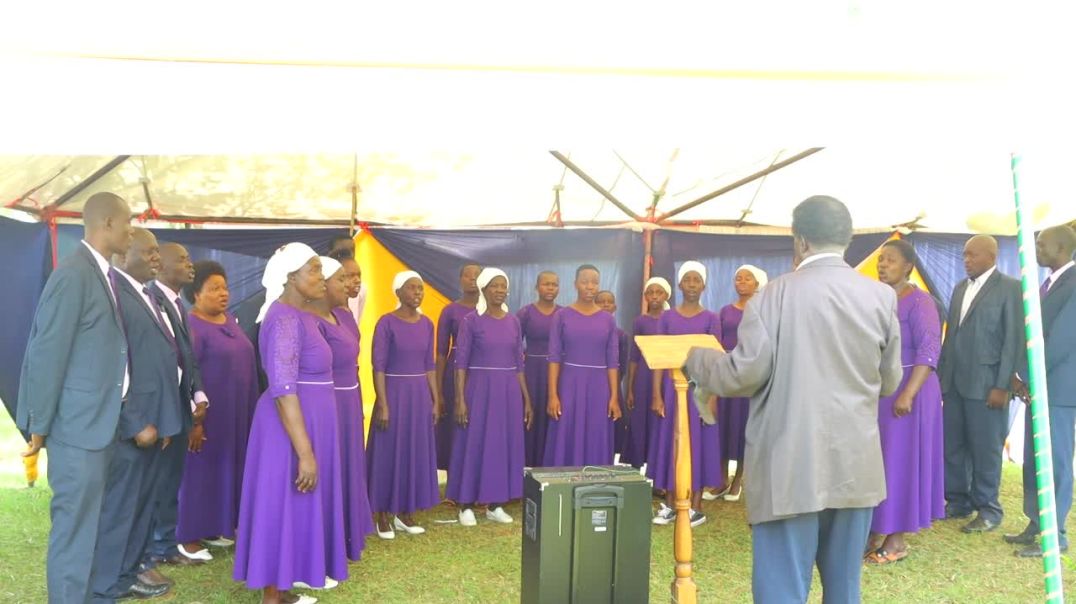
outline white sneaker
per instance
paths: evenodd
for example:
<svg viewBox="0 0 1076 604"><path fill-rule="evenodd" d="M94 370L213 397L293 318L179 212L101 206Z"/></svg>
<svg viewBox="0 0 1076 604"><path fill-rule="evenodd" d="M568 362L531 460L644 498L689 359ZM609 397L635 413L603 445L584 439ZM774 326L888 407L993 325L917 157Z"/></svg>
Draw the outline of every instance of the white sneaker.
<svg viewBox="0 0 1076 604"><path fill-rule="evenodd" d="M664 503L661 503L659 509L652 522L656 525L669 525L675 518L675 510Z"/></svg>
<svg viewBox="0 0 1076 604"><path fill-rule="evenodd" d="M302 596L301 594L295 604L316 604L319 600L316 598L308 595L303 594Z"/></svg>
<svg viewBox="0 0 1076 604"><path fill-rule="evenodd" d="M694 528L706 522L707 518L705 515L700 512L694 510L690 510L690 526Z"/></svg>
<svg viewBox="0 0 1076 604"><path fill-rule="evenodd" d="M327 576L325 579L325 583L323 587L313 587L303 582L293 582L293 588L302 589L325 590L329 590L338 586L339 582Z"/></svg>
<svg viewBox="0 0 1076 604"><path fill-rule="evenodd" d="M214 547L225 548L233 546L236 542L234 540L224 537L219 537L215 539L208 539L202 540L202 543L207 546Z"/></svg>
<svg viewBox="0 0 1076 604"><path fill-rule="evenodd" d="M411 535L415 535L422 534L426 532L423 527L416 525L409 526L402 522L398 517L394 517L394 526L396 530L399 530Z"/></svg>
<svg viewBox="0 0 1076 604"><path fill-rule="evenodd" d="M499 506L491 510L487 510L486 515L487 519L496 522L504 524L509 524L513 522L513 518L504 511L503 507Z"/></svg>
<svg viewBox="0 0 1076 604"><path fill-rule="evenodd" d="M213 560L213 557L207 549L203 549L192 553L187 551L181 543L177 547L179 553L188 559L205 561L209 561Z"/></svg>
<svg viewBox="0 0 1076 604"><path fill-rule="evenodd" d="M473 510L469 508L460 511L458 517L461 526L472 527L477 525L476 519Z"/></svg>

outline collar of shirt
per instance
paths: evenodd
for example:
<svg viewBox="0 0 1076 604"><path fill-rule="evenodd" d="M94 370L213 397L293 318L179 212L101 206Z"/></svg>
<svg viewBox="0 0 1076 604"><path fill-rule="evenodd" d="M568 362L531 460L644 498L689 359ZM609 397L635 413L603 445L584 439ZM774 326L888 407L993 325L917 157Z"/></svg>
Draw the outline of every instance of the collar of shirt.
<svg viewBox="0 0 1076 604"><path fill-rule="evenodd" d="M815 261L827 258L841 258L842 254L834 252L825 252L812 255L802 260L796 269L797 271L802 268Z"/></svg>
<svg viewBox="0 0 1076 604"><path fill-rule="evenodd" d="M138 281L121 269L117 267L115 267L118 274L127 280L139 295L145 302L152 312L154 311L153 302L147 294L143 291L146 286Z"/></svg>
<svg viewBox="0 0 1076 604"><path fill-rule="evenodd" d="M989 269L983 273L978 277L974 279L969 279L969 281L974 282L977 288L985 284L985 283L996 270L996 264Z"/></svg>
<svg viewBox="0 0 1076 604"><path fill-rule="evenodd" d="M174 291L162 282L158 280L153 281L157 287L159 287L168 299L177 309L181 309L182 305L179 300L180 296L177 292Z"/></svg>
<svg viewBox="0 0 1076 604"><path fill-rule="evenodd" d="M87 242L84 240L80 241L90 252L94 258L100 269L107 279L110 266L108 260Z"/></svg>
<svg viewBox="0 0 1076 604"><path fill-rule="evenodd" d="M1070 261L1060 268L1053 272L1049 275L1050 283L1049 288L1053 287L1061 276L1068 270L1072 268L1076 263L1076 261Z"/></svg>

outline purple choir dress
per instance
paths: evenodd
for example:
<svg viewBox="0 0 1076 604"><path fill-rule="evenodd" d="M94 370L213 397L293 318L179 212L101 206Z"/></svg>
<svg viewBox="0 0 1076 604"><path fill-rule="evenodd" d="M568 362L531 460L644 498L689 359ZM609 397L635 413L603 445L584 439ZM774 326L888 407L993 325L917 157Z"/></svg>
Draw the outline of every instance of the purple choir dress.
<svg viewBox="0 0 1076 604"><path fill-rule="evenodd" d="M340 581L348 577L336 404L332 376L332 350L319 331L317 317L280 302L272 303L260 329L259 347L270 387L258 399L248 444L235 553L234 578L253 590L271 586L288 591L296 581L315 587L323 587L327 576ZM306 431L317 462L317 484L310 493L300 493L294 483L298 473L298 458L279 415L275 398L287 395L297 395Z"/></svg>
<svg viewBox="0 0 1076 604"><path fill-rule="evenodd" d="M462 305L453 301L443 309L437 324L436 355L446 357L445 370L441 384L442 402L444 409L444 415L437 423L435 429L437 468L441 470L448 470L452 453L452 441L455 431L454 411L455 395L455 375L453 371L457 336L460 325L464 317L476 310L472 307Z"/></svg>
<svg viewBox="0 0 1076 604"><path fill-rule="evenodd" d="M518 376L523 369L523 355L521 329L517 316L510 314L496 320L487 313L483 315L471 314L466 316L460 329L456 353L456 369L466 369L465 398L468 411L467 427L456 426L446 494L447 499L463 504L483 503L500 504L522 497L524 458L524 402Z"/></svg>
<svg viewBox="0 0 1076 604"><path fill-rule="evenodd" d="M369 498L373 511L397 514L408 514L435 506L440 502L437 475L437 460L434 435L433 400L426 373L434 371L434 325L427 317L421 315L416 323L410 323L389 312L379 320L375 329L372 352L374 372L385 373L385 393L388 399L389 420L387 429L381 430L371 426L367 451Z"/></svg>
<svg viewBox="0 0 1076 604"><path fill-rule="evenodd" d="M634 409L628 411L626 405L622 405L622 411L631 418L627 438L621 460L638 468L643 466L647 461L647 447L651 434L651 428L654 424L651 420L650 402L652 398L652 371L643 358L640 350L632 338L630 345L630 361L637 364L634 384L627 384L634 396ZM659 319L646 315L641 315L635 319L633 326L633 336L657 335Z"/></svg>
<svg viewBox="0 0 1076 604"><path fill-rule="evenodd" d="M199 453L187 452L179 495L178 522L176 532L178 543L187 543L219 536L234 538L237 525L247 443L258 395L255 352L253 346L232 315L226 315L224 324L211 323L190 313L188 319L194 355L201 370L204 391L213 406L203 423L206 439ZM187 443L174 443L185 447Z"/></svg>
<svg viewBox="0 0 1076 604"><path fill-rule="evenodd" d="M745 435L749 409L750 398L723 398L719 401L718 412L718 428L720 433L721 457L726 467L729 460L744 461ZM720 341L725 350L731 352L738 344L738 328L743 316L744 311L731 304L722 308L719 313L720 329Z"/></svg>
<svg viewBox="0 0 1076 604"><path fill-rule="evenodd" d="M662 392L665 406L665 417L660 417L655 414L649 420L655 424L648 452L647 476L653 479L655 488L669 490L675 488L675 467L674 444L677 398L672 378L664 371ZM693 388L688 389L688 418L692 463L692 491L698 493L703 487L723 487L725 480L725 471L721 468L720 449L720 431L717 425L704 425L694 404L692 404ZM659 321L659 334L666 335L708 334L720 336L720 326L717 314L706 310L692 317L684 317L677 309L673 308L662 315Z"/></svg>
<svg viewBox="0 0 1076 604"><path fill-rule="evenodd" d="M936 373L932 372L914 399L911 413L900 418L894 417L893 406L898 394L902 392L915 366L922 365L936 368L941 346L941 329L937 309L930 295L917 288L898 300L898 315L901 327L902 362L905 374L895 395L882 398L879 403L879 427L885 472L887 497L874 511L871 532L887 535L898 532L913 532L930 527L933 520L945 517L942 400L939 380Z"/></svg>
<svg viewBox="0 0 1076 604"><path fill-rule="evenodd" d="M599 311L591 315L585 315L571 307L566 307L554 314L549 341L549 363L560 363L558 390L562 414L558 421L550 418L542 466L556 466L610 465L613 460L613 422L608 416L608 405L611 395L607 368L617 368L619 360L619 343L614 317L608 313Z"/></svg>
<svg viewBox="0 0 1076 604"><path fill-rule="evenodd" d="M618 383L619 387L618 398L622 413L621 418L614 423L614 453L621 455L622 463L626 444L629 438L630 418L626 411L624 386L626 378L630 353L629 336L617 326L618 352L618 364L619 376Z"/></svg>
<svg viewBox="0 0 1076 604"><path fill-rule="evenodd" d="M347 308L334 308L332 313L338 322L334 324L319 318L319 326L333 353L333 378L336 401L341 455L341 474L343 482L344 528L348 559L359 561L365 545L365 536L375 531L369 502L366 475L366 459L364 441L364 415L358 377L357 363L360 346L360 333L353 314Z"/></svg>
<svg viewBox="0 0 1076 604"><path fill-rule="evenodd" d="M563 307L558 306L548 315L541 312L533 303L521 309L517 314L526 346L525 355L525 377L533 408L533 417L531 429L525 432L525 466L530 467L538 467L543 465L544 452L547 435L548 420L547 416L549 337L554 314Z"/></svg>

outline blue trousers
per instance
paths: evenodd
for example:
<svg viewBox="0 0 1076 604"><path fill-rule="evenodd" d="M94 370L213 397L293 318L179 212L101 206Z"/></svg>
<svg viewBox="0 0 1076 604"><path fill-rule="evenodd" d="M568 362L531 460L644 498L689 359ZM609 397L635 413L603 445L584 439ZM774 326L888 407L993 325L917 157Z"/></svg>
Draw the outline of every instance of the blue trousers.
<svg viewBox="0 0 1076 604"><path fill-rule="evenodd" d="M752 525L753 551L753 568L752 587L755 604L791 604L807 602L814 565L818 566L823 588L823 603L828 604L858 604L860 600L860 582L863 554L869 535L874 508L851 508L847 509L827 509L820 512L801 515L786 519Z"/></svg>
<svg viewBox="0 0 1076 604"><path fill-rule="evenodd" d="M178 497L185 464L189 431L185 431L172 437L172 444L160 454L159 474L154 495L154 510L152 524L152 534L143 557L143 563L147 569L157 566L150 559L155 556L167 557L178 554L176 535L178 516Z"/></svg>
<svg viewBox="0 0 1076 604"><path fill-rule="evenodd" d="M1076 440L1076 407L1061 406L1050 404L1049 409L1055 500L1060 547L1067 547L1066 518L1073 502L1073 474L1074 440ZM1039 513L1035 475L1032 423L1029 405L1026 414L1023 475L1023 509L1029 520L1029 529L1038 532L1039 528L1038 517Z"/></svg>
<svg viewBox="0 0 1076 604"><path fill-rule="evenodd" d="M956 391L945 394L943 409L944 432L945 496L949 511L964 514L976 511L985 519L1000 523L1003 517L1003 511L999 498L1003 451L1008 425L1008 408L990 409L984 400L964 399Z"/></svg>

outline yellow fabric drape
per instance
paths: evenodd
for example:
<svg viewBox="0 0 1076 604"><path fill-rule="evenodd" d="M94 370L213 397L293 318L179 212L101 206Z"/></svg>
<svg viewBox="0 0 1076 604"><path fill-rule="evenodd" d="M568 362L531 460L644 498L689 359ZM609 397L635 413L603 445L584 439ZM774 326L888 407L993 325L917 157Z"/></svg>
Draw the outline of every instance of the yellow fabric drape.
<svg viewBox="0 0 1076 604"><path fill-rule="evenodd" d="M366 296L360 323L362 338L359 360L359 370L365 420L364 433L368 432L375 400L371 354L374 331L378 320L385 314L394 310L398 301L392 288L392 282L396 274L405 270L412 270L380 243L368 231L361 231L355 236L356 260L360 267ZM441 312L451 301L427 282L421 311L436 324Z"/></svg>
<svg viewBox="0 0 1076 604"><path fill-rule="evenodd" d="M860 273L877 281L878 278L877 264L884 242L855 268ZM924 291L929 291L917 268L913 268L909 281ZM887 241L903 239L900 233L894 233Z"/></svg>

